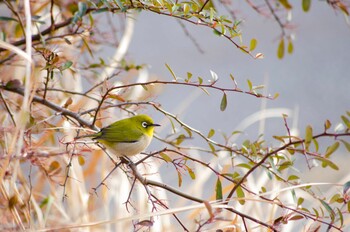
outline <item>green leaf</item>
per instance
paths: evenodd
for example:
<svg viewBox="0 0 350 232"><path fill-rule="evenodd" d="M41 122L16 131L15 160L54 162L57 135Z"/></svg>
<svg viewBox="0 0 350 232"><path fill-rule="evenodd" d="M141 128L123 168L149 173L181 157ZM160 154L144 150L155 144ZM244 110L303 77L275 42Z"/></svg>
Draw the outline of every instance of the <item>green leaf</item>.
<svg viewBox="0 0 350 232"><path fill-rule="evenodd" d="M300 204L301 206L304 201L304 198L300 197L299 199L298 197L297 205L299 209Z"/></svg>
<svg viewBox="0 0 350 232"><path fill-rule="evenodd" d="M313 143L315 147L315 151L318 152L319 146L318 141L316 139L312 139Z"/></svg>
<svg viewBox="0 0 350 232"><path fill-rule="evenodd" d="M222 200L223 198L222 188L222 184L219 177L217 179L216 186L215 191L216 189L216 200Z"/></svg>
<svg viewBox="0 0 350 232"><path fill-rule="evenodd" d="M189 82L193 75L191 74L193 73L187 72L187 80L185 81Z"/></svg>
<svg viewBox="0 0 350 232"><path fill-rule="evenodd" d="M281 59L284 57L284 51L285 47L284 42L284 38L282 38L279 43L277 52L277 56L280 60Z"/></svg>
<svg viewBox="0 0 350 232"><path fill-rule="evenodd" d="M213 154L216 155L216 151L214 145L212 143L208 143L209 146Z"/></svg>
<svg viewBox="0 0 350 232"><path fill-rule="evenodd" d="M42 208L47 205L48 205L48 204L50 201L50 197L47 197L43 199L40 204L39 207Z"/></svg>
<svg viewBox="0 0 350 232"><path fill-rule="evenodd" d="M67 61L60 66L59 69L61 72L65 70L66 69L70 68L72 66L73 62L68 60L69 61Z"/></svg>
<svg viewBox="0 0 350 232"><path fill-rule="evenodd" d="M324 156L326 157L324 158L329 158L331 154L333 154L339 147L339 142L335 142L334 144L328 147Z"/></svg>
<svg viewBox="0 0 350 232"><path fill-rule="evenodd" d="M188 3L184 3L183 6L183 11L185 16L189 14L188 13L190 12L190 7Z"/></svg>
<svg viewBox="0 0 350 232"><path fill-rule="evenodd" d="M198 77L199 86L200 85L203 83L203 79L200 77Z"/></svg>
<svg viewBox="0 0 350 232"><path fill-rule="evenodd" d="M343 187L343 194L345 195L349 189L350 187L350 181L349 181L345 183Z"/></svg>
<svg viewBox="0 0 350 232"><path fill-rule="evenodd" d="M321 158L316 158L316 159L321 161L322 163L322 167L324 168L328 166L333 169L335 170L339 170L339 167L331 161L327 159Z"/></svg>
<svg viewBox="0 0 350 232"><path fill-rule="evenodd" d="M305 133L305 149L308 150L309 150L309 147L311 142L313 138L313 130L311 126L309 124L306 128Z"/></svg>
<svg viewBox="0 0 350 232"><path fill-rule="evenodd" d="M0 21L16 21L17 23L18 20L14 18L2 16L0 16Z"/></svg>
<svg viewBox="0 0 350 232"><path fill-rule="evenodd" d="M327 119L324 124L325 131L327 131L331 126L331 122Z"/></svg>
<svg viewBox="0 0 350 232"><path fill-rule="evenodd" d="M162 152L161 151L160 155L164 160L164 161L168 162L172 162L172 159L166 154Z"/></svg>
<svg viewBox="0 0 350 232"><path fill-rule="evenodd" d="M254 37L253 40L252 38L250 42L250 46L249 50L252 51L256 48L257 44L257 41Z"/></svg>
<svg viewBox="0 0 350 232"><path fill-rule="evenodd" d="M192 180L193 178L193 181L196 177L194 172L190 167L186 165L187 170Z"/></svg>
<svg viewBox="0 0 350 232"><path fill-rule="evenodd" d="M342 198L338 192L337 194L333 195L329 201L330 204L334 203L339 201L339 199L342 200Z"/></svg>
<svg viewBox="0 0 350 232"><path fill-rule="evenodd" d="M211 6L209 13L210 13L209 18L210 18L210 22L213 22L214 17L215 13L214 7L213 9Z"/></svg>
<svg viewBox="0 0 350 232"><path fill-rule="evenodd" d="M245 163L242 163L235 166L238 167L245 168L249 170L251 167L249 164Z"/></svg>
<svg viewBox="0 0 350 232"><path fill-rule="evenodd" d="M346 148L349 153L350 151L350 143L349 143L346 141L341 139L340 141L343 143Z"/></svg>
<svg viewBox="0 0 350 232"><path fill-rule="evenodd" d="M208 132L207 138L211 138L215 133L215 130L214 129L210 129L209 134Z"/></svg>
<svg viewBox="0 0 350 232"><path fill-rule="evenodd" d="M166 62L165 65L171 74L175 81L177 81L177 78L175 74L171 68Z"/></svg>
<svg viewBox="0 0 350 232"><path fill-rule="evenodd" d="M183 134L180 134L176 139L175 143L177 144L175 145L179 145L185 140L186 136Z"/></svg>
<svg viewBox="0 0 350 232"><path fill-rule="evenodd" d="M332 208L330 207L328 203L327 203L321 199L320 200L320 201L323 206L328 212L330 214L331 218L334 218L335 214Z"/></svg>
<svg viewBox="0 0 350 232"><path fill-rule="evenodd" d="M341 118L348 129L350 129L350 122L348 118L346 116L342 115Z"/></svg>
<svg viewBox="0 0 350 232"><path fill-rule="evenodd" d="M76 11L73 18L72 19L72 23L75 24L84 16L88 8L87 4L84 2L79 1L78 6L78 11Z"/></svg>
<svg viewBox="0 0 350 232"><path fill-rule="evenodd" d="M247 80L248 86L250 91L252 91L253 87L252 83L248 78Z"/></svg>
<svg viewBox="0 0 350 232"><path fill-rule="evenodd" d="M294 50L294 47L291 39L289 39L288 42L287 50L288 54L292 54Z"/></svg>
<svg viewBox="0 0 350 232"><path fill-rule="evenodd" d="M287 180L290 181L294 180L298 180L301 178L295 175L290 175Z"/></svg>
<svg viewBox="0 0 350 232"><path fill-rule="evenodd" d="M238 186L236 190L237 196L239 198L243 198L238 200L241 205L244 205L245 203L245 199L244 201L245 195L245 194L242 188L240 187L242 186Z"/></svg>
<svg viewBox="0 0 350 232"><path fill-rule="evenodd" d="M126 12L126 8L120 0L114 0L114 1L118 6L121 10L122 12Z"/></svg>
<svg viewBox="0 0 350 232"><path fill-rule="evenodd" d="M302 7L303 11L307 12L308 11L309 11L311 4L311 0L303 0L302 3Z"/></svg>
<svg viewBox="0 0 350 232"><path fill-rule="evenodd" d="M227 97L225 91L221 100L220 107L221 112L222 111L226 111L225 110L227 106Z"/></svg>
<svg viewBox="0 0 350 232"><path fill-rule="evenodd" d="M336 208L339 216L340 226L340 228L343 227L344 221L343 214L339 208Z"/></svg>

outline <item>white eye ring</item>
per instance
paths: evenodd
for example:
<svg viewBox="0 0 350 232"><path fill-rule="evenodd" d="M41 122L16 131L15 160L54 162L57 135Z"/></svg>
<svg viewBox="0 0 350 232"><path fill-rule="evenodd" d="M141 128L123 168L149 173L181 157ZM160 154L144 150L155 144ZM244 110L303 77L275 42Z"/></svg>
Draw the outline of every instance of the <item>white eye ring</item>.
<svg viewBox="0 0 350 232"><path fill-rule="evenodd" d="M148 126L147 122L142 122L141 126L142 124L142 127L147 128Z"/></svg>

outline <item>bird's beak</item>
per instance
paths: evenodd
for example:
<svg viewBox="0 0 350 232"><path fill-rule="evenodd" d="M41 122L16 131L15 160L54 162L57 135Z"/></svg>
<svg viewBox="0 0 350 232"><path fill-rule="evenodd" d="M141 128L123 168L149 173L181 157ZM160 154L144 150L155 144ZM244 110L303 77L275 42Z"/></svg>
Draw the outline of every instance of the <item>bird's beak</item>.
<svg viewBox="0 0 350 232"><path fill-rule="evenodd" d="M151 126L155 127L158 126L162 126L159 124L153 124Z"/></svg>

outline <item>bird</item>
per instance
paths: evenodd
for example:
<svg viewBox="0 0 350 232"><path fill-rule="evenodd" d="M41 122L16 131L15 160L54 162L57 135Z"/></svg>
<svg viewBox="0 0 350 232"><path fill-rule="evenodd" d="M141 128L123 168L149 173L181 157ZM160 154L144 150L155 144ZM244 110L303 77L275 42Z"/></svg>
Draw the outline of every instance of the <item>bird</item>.
<svg viewBox="0 0 350 232"><path fill-rule="evenodd" d="M154 128L161 125L154 123L153 119L149 115L142 114L138 115L117 121L103 128L98 132L92 134L84 135L76 137L76 139L84 138L89 137L97 141L105 146L108 150L113 152L115 156L120 157L126 156L128 157L136 155L142 152L148 147L152 140L154 132Z"/></svg>

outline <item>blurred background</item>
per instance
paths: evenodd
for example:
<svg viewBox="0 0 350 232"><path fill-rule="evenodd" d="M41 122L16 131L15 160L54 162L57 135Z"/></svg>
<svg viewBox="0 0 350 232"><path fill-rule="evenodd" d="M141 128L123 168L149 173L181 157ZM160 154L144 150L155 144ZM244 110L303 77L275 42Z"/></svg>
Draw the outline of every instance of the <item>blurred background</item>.
<svg viewBox="0 0 350 232"><path fill-rule="evenodd" d="M294 52L290 55L286 53L282 60L277 58L277 49L281 33L280 26L271 18L265 18L254 11L243 1L236 4L235 13L237 18L242 20L241 28L245 45L253 38L258 39L258 45L254 52L264 53L264 59L254 59L239 50L227 39L214 35L209 28L197 26L185 23L185 31L179 22L169 17L143 12L136 17L135 31L127 57L137 64L149 63L148 72L156 79L172 80L172 77L164 63L169 64L176 75L185 78L187 72L191 72L194 78L199 76L206 80L211 79L210 69L219 75L218 86L227 87L232 86L230 74L234 76L240 89L248 90L247 79L251 80L254 85L265 85L264 93L273 95L279 92L279 97L274 100L261 99L239 93L228 93L228 105L225 112L220 112L220 104L222 93L209 90L210 98L202 91L187 87L165 87L164 91L155 101L160 102L165 109L177 115L188 124L201 131L213 128L228 134L235 130L244 129L244 133L237 137L237 142L245 139L256 140L261 132L268 144L273 142L271 135L286 135L286 130L281 113L287 114L289 126L293 128L293 132L303 136L306 125L312 125L315 134L323 131L324 120L328 119L335 125L340 122L340 115L350 108L350 62L350 27L343 15L322 1L313 1L309 12L303 12L301 5L295 4L291 21L292 29L288 31L294 34ZM319 173L320 169L316 168L304 178L316 181L340 181L344 174L336 172L320 177ZM271 117L264 122L260 120L250 125L256 115L261 116L260 109L271 109ZM336 160L341 170L347 170L347 162L340 162L348 157L342 155L344 150L339 150ZM163 115L149 112L157 121L163 119ZM154 141L150 149L157 149L161 145ZM171 128L162 127L162 133L166 134ZM221 141L220 133L216 133L215 139ZM186 33L190 32L190 38Z"/></svg>

